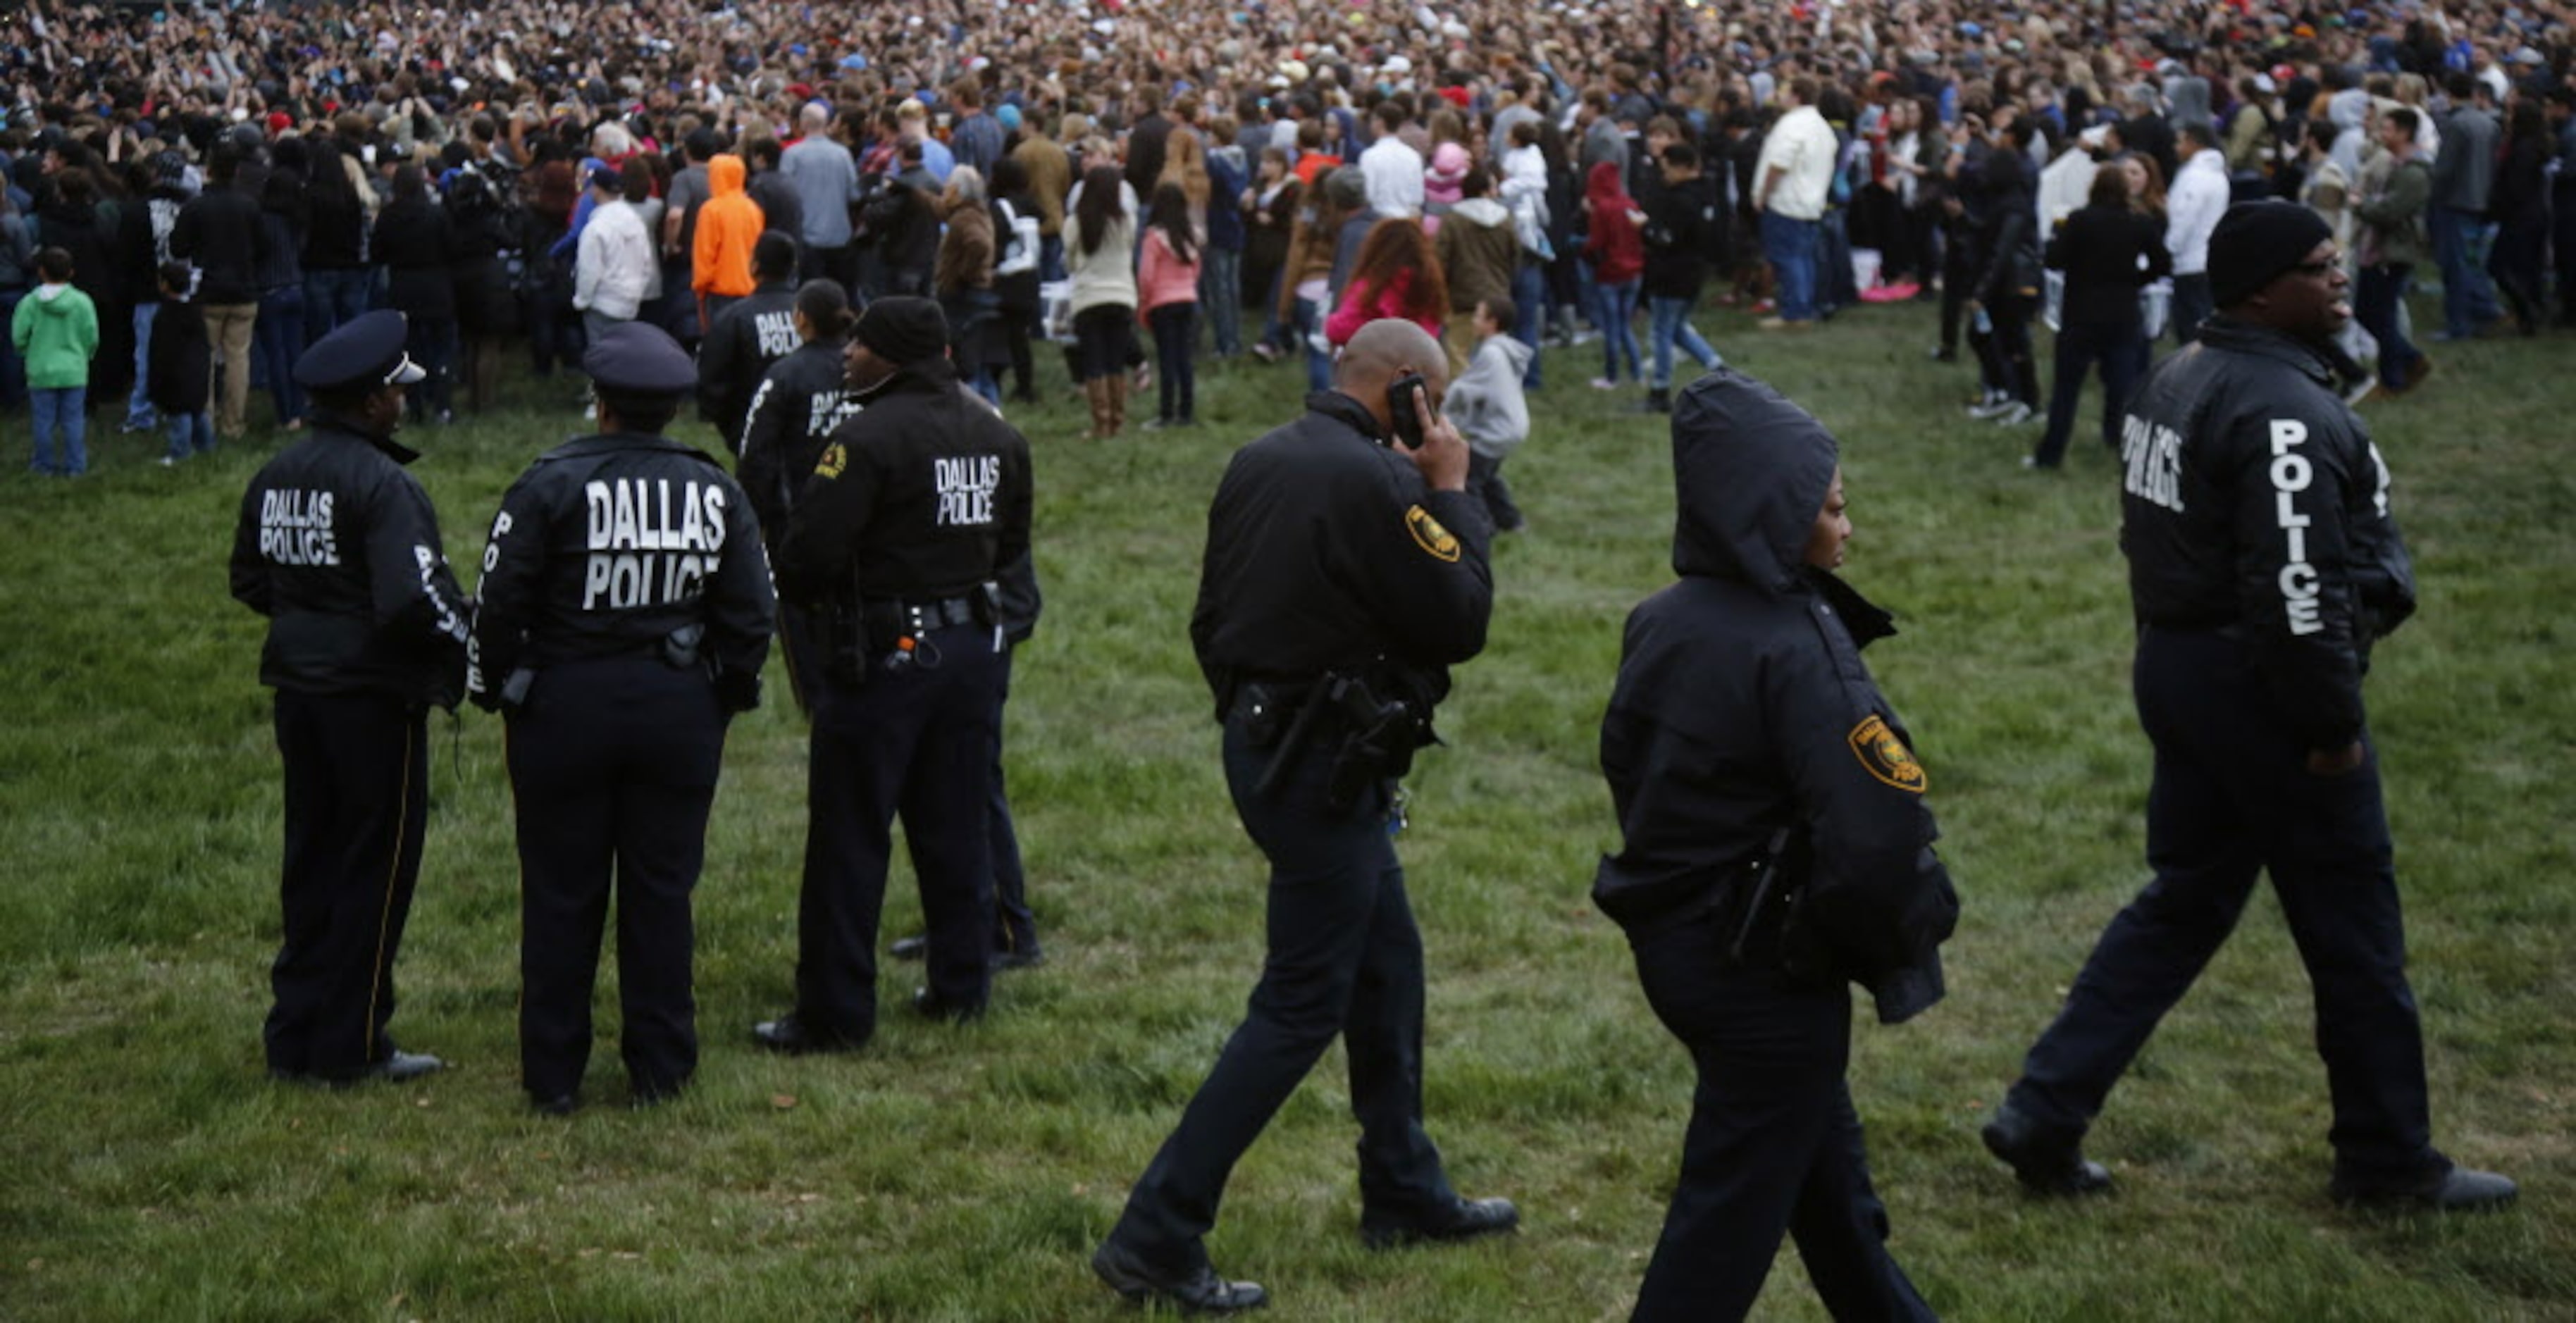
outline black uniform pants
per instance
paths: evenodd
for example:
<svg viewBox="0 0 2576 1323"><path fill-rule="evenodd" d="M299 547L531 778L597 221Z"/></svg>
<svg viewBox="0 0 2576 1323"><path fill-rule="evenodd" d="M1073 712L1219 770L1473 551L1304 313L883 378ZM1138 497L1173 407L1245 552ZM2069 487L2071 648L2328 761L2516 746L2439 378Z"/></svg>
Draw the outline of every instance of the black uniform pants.
<svg viewBox="0 0 2576 1323"><path fill-rule="evenodd" d="M1837 1320L1920 1320L1934 1317L1884 1246L1890 1227L1867 1170L1861 1129L1846 1084L1851 993L1839 982L1824 987L1787 979L1777 967L1776 940L1737 967L1725 964L1726 932L1715 914L1637 940L1634 951L1643 990L1660 1021L1692 1052L1697 1081L1678 1182L1633 1318L1709 1323L1746 1318L1760 1293L1784 1234L1793 1238L1813 1285Z"/></svg>
<svg viewBox="0 0 2576 1323"><path fill-rule="evenodd" d="M875 1027L876 949L894 820L903 822L928 931L928 989L944 1004L962 1011L980 1009L987 1000L993 930L993 878L987 817L993 734L1005 682L993 627L970 623L930 629L910 663L891 669L880 660L856 688L827 677L817 687L809 766L809 818L799 922L798 1019L824 1040L866 1041Z"/></svg>
<svg viewBox="0 0 2576 1323"><path fill-rule="evenodd" d="M507 723L507 758L513 786L522 895L520 1046L523 1085L532 1097L546 1101L575 1093L584 1074L593 1042L592 994L612 888L615 894L622 1058L635 1096L656 1099L679 1091L698 1063L692 979L693 937L692 893L702 867L705 829L716 788L727 719L703 673L675 670L654 657L575 662L545 670Z"/></svg>
<svg viewBox="0 0 2576 1323"><path fill-rule="evenodd" d="M2009 1101L2045 1131L2079 1137L2164 1014L2181 998L2234 927L2259 872L2267 871L2313 986L2316 1048L2326 1064L2335 1119L2330 1135L2341 1174L2367 1182L2406 1183L2448 1165L2432 1147L2420 1023L2405 973L2403 930L2375 752L2351 773L2327 778L2307 772L2300 740L2285 725L2241 644L2216 633L2150 629L2143 632L2133 671L2137 704L2156 757L2146 825L2153 881L2111 922L2081 973L2058 1019L2030 1051Z"/></svg>
<svg viewBox="0 0 2576 1323"><path fill-rule="evenodd" d="M389 1058L396 1048L384 1030L397 1004L392 974L420 867L428 771L425 709L391 697L366 694L314 694L282 689L275 694L274 725L283 766L285 843L281 885L283 939L270 975L275 1000L264 1029L267 1064L274 1074L353 1079Z"/></svg>
<svg viewBox="0 0 2576 1323"><path fill-rule="evenodd" d="M1253 793L1271 760L1271 750L1252 748L1241 715L1225 724L1224 763L1238 817L1268 860L1267 959L1243 1020L1173 1132L1134 1189L1112 1238L1149 1261L1184 1272L1204 1259L1201 1237L1213 1226L1230 1171L1338 1035L1346 1047L1352 1111L1360 1126L1360 1187L1365 1208L1398 1221L1444 1208L1456 1199L1421 1120L1424 955L1389 832L1387 797L1381 790L1363 794L1355 806L1336 811L1324 803L1334 738L1329 722L1268 799Z"/></svg>
<svg viewBox="0 0 2576 1323"><path fill-rule="evenodd" d="M1003 719L1000 713L1007 703L1012 664L1012 647L1006 642L999 659L1000 680L991 740L991 764L987 810L991 860L995 898L994 949L998 952L1027 955L1040 951L1032 910L1027 905L1025 871L1008 800L1003 758Z"/></svg>

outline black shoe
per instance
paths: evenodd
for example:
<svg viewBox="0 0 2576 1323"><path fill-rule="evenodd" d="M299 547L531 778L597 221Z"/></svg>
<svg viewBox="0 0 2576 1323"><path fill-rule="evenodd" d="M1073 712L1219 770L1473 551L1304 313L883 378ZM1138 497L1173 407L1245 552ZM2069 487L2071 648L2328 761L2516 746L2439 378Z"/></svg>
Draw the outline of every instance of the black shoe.
<svg viewBox="0 0 2576 1323"><path fill-rule="evenodd" d="M2038 1126L2009 1104L2002 1105L1980 1133L1989 1152L2012 1168L2023 1187L2036 1195L2079 1196L2108 1191L2112 1181L2105 1167L2081 1157L2078 1137L2054 1137L2041 1134Z"/></svg>
<svg viewBox="0 0 2576 1323"><path fill-rule="evenodd" d="M987 1007L981 1002L971 1004L955 1003L941 997L925 986L915 989L911 999L912 1009L925 1017L954 1024L961 1024L982 1018Z"/></svg>
<svg viewBox="0 0 2576 1323"><path fill-rule="evenodd" d="M925 958L929 947L929 938L925 935L915 935L899 939L893 943L889 949L889 954L896 960L920 960Z"/></svg>
<svg viewBox="0 0 2576 1323"><path fill-rule="evenodd" d="M1670 392L1668 388L1650 388L1646 397L1636 408L1637 412L1647 414L1669 414L1671 410Z"/></svg>
<svg viewBox="0 0 2576 1323"><path fill-rule="evenodd" d="M2514 1181L2499 1174L2454 1167L2436 1177L2410 1185L2391 1185L2336 1178L2329 1190L2335 1202L2350 1207L2395 1211L2483 1212L2500 1210L2514 1201L2519 1189Z"/></svg>
<svg viewBox="0 0 2576 1323"><path fill-rule="evenodd" d="M1169 1303L1185 1314L1228 1314L1266 1307L1267 1293L1258 1283L1226 1281L1204 1263L1185 1274L1171 1274L1156 1269L1114 1241L1105 1241L1093 1254L1090 1266L1103 1281L1131 1303L1142 1305Z"/></svg>
<svg viewBox="0 0 2576 1323"><path fill-rule="evenodd" d="M791 1013L776 1020L756 1023L752 1030L755 1043L762 1048L792 1056L822 1053L855 1051L865 1046L866 1039L822 1034L807 1027L796 1014Z"/></svg>
<svg viewBox="0 0 2576 1323"><path fill-rule="evenodd" d="M995 972L1013 971L1039 967L1048 962L1044 952L1034 946L1021 949L995 953L992 960L992 966Z"/></svg>
<svg viewBox="0 0 2576 1323"><path fill-rule="evenodd" d="M270 1077L279 1082L311 1085L335 1089L347 1089L378 1080L397 1083L409 1082L444 1069L445 1063L433 1055L404 1052L396 1049L385 1059L353 1075L303 1073L277 1068L270 1069Z"/></svg>
<svg viewBox="0 0 2576 1323"><path fill-rule="evenodd" d="M1458 1199L1446 1209L1428 1215L1403 1218L1383 1218L1364 1212L1360 1230L1364 1245L1371 1250L1384 1250L1421 1242L1457 1242L1516 1231L1520 1217L1512 1201L1498 1197L1473 1200Z"/></svg>
<svg viewBox="0 0 2576 1323"><path fill-rule="evenodd" d="M1957 361L1957 353L1954 347L1937 347L1930 352L1929 356L1932 361L1940 363L1952 363Z"/></svg>
<svg viewBox="0 0 2576 1323"><path fill-rule="evenodd" d="M569 1117L579 1109L580 1104L577 1095L570 1093L550 1097L531 1097L531 1103L535 1111L542 1115L550 1117Z"/></svg>

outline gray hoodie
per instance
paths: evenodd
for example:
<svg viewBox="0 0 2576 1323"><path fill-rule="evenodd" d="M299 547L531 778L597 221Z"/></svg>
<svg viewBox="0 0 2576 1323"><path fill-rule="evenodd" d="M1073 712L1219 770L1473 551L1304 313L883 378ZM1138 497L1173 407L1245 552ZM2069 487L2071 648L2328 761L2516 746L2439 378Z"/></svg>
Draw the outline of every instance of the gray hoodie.
<svg viewBox="0 0 2576 1323"><path fill-rule="evenodd" d="M1443 409L1476 455L1499 461L1509 457L1529 435L1530 419L1521 383L1534 349L1509 334L1495 334L1480 342L1466 371L1450 384Z"/></svg>

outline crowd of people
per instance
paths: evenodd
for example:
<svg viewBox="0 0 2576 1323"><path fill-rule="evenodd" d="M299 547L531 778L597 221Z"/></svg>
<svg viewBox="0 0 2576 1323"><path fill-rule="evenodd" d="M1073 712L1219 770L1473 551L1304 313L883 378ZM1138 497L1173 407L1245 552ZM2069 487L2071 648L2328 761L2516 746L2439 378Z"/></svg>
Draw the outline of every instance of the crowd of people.
<svg viewBox="0 0 2576 1323"><path fill-rule="evenodd" d="M1493 535L1523 523L1500 468L1530 432L1544 345L1600 345L1599 388L1674 417L1682 580L1636 614L1602 747L1626 839L1595 891L1635 944L1650 1000L1702 1065L1701 1104L1640 1317L1740 1316L1791 1234L1838 1318L1931 1316L1891 1256L1842 1073L1853 984L1893 1023L1934 1005L1959 900L1938 857L1911 738L1856 656L1887 619L1834 574L1849 536L1837 441L1800 408L1724 366L1692 317L1712 285L1785 340L1878 302L1937 302L1940 360L1974 354L1980 420L2046 427L2026 464L2062 465L2087 376L2103 377L2103 439L2121 453L2157 793L2148 822L2159 878L2111 928L1985 1140L2034 1192L2082 1195L2109 1181L2079 1146L2117 1075L2218 944L2260 867L2297 912L2336 1095L2339 1199L2443 1208L2498 1207L2515 1189L2434 1150L2358 663L2414 606L2380 460L2349 404L2426 381L2405 298L2420 266L2439 269L2441 341L2576 318L2576 45L2550 11L1901 3L1884 9L1340 4L790 10L652 4L599 13L528 1L425 15L373 6L138 10L35 4L10 20L0 270L14 353L0 386L31 401L39 471L81 473L90 412L165 434L167 465L248 434L260 389L291 444L243 501L233 592L270 625L289 839L270 1069L288 1080L418 1079L441 1063L392 1045L391 964L419 855L423 710L468 695L512 724L525 914L522 1081L540 1111L577 1111L614 852L633 1097L666 1100L695 1069L686 908L728 716L752 706L773 631L813 730L796 1004L752 1038L787 1055L859 1050L876 1029L877 924L895 819L905 821L929 924L916 1012L947 1022L984 1015L994 971L1037 961L999 767L1011 649L1036 623L1028 441L1001 415L1036 392L1037 344L1060 340L1097 439L1118 437L1151 367L1155 429L1193 426L1199 356L1303 362L1308 412L1237 451L1214 510L1193 620L1239 816L1272 865L1270 958L1245 1020L1093 1260L1122 1295L1232 1313L1267 1297L1215 1273L1203 1246L1233 1164L1337 1035L1351 1051L1368 1244L1466 1240L1516 1228L1513 1204L1454 1191L1421 1121L1422 954L1393 847L1404 775L1457 666L1484 646ZM596 431L539 457L494 518L476 599L455 582L397 429L492 407L514 342L536 376L578 364ZM379 939L342 933L339 862L362 856ZM739 473L664 434L691 390ZM2248 601L2228 573L2260 561L2281 600ZM2035 326L2055 328L2054 389L2042 398ZM2261 822L2328 820L2334 848Z"/></svg>
<svg viewBox="0 0 2576 1323"><path fill-rule="evenodd" d="M372 306L403 310L428 379L412 406L426 419L490 405L513 341L542 377L615 322L655 323L694 350L728 305L776 282L753 263L763 233L795 241L793 280L832 279L853 299L919 293L943 302L963 374L988 399L1035 398L1033 342L1065 338L1098 437L1119 434L1150 343L1162 381L1151 426L1190 424L1199 357L1303 358L1319 388L1350 328L1396 314L1443 335L1463 370L1479 303L1507 298L1524 345L1602 343L1600 387L1643 386L1642 408L1668 407L1674 350L1717 361L1690 318L1711 280L1781 332L1891 298L1938 300L1942 358L1969 344L1981 377L1976 416L2048 426L2031 462L2059 463L2088 370L2117 398L2162 334L2187 343L2206 312L2206 233L2230 198L2291 197L2330 216L2359 283L2360 324L2346 344L2387 392L2411 391L2433 368L2410 334L2405 293L2439 272L2442 340L2473 337L2508 314L2525 333L2569 315L2576 276L2574 43L2549 7L2021 6L1975 1L1765 12L1731 6L1252 5L928 6L815 20L799 9L654 3L603 14L526 0L419 15L377 5L207 8L32 4L0 30L9 115L0 136L0 316L35 301L0 368L0 403L39 393L53 471L78 471L85 416L171 433L170 462L249 428L256 381L285 432L304 422L289 367L302 346ZM2056 327L2055 388L2042 395L2034 324ZM96 331L77 334L59 293L83 294ZM2124 208L2161 230L2157 246L2104 213ZM1115 176L1115 200L1079 204L1099 171ZM169 261L189 267L186 289L160 288Z"/></svg>

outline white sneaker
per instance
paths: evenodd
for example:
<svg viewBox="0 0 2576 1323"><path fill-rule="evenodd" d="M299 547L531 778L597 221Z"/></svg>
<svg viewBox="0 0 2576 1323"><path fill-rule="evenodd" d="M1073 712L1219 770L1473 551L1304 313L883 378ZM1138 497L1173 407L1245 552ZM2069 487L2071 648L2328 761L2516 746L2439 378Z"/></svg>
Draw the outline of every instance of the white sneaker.
<svg viewBox="0 0 2576 1323"><path fill-rule="evenodd" d="M1997 425L2003 427L2013 427L2029 423L2038 417L2036 411L2028 404L2018 401L2008 401L2003 410L1992 417L1992 421Z"/></svg>
<svg viewBox="0 0 2576 1323"><path fill-rule="evenodd" d="M2006 396L1987 400L1977 405L1968 406L1965 412L1969 418L1977 420L1990 420L1999 417L2010 410L2017 403Z"/></svg>

